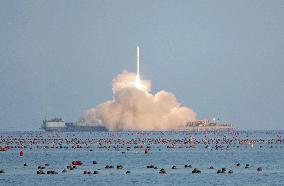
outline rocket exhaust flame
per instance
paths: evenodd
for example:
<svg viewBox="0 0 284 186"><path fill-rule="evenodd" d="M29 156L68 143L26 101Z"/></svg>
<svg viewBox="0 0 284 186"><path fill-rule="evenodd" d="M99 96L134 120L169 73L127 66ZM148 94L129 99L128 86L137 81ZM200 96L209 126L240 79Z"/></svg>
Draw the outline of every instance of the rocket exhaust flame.
<svg viewBox="0 0 284 186"><path fill-rule="evenodd" d="M83 120L88 123L98 123L105 126L109 131L136 130L142 130L146 131L155 130L183 130L188 122L195 120L196 114L190 108L183 106L177 102L175 95L164 91L160 91L155 94L150 93L151 87L151 82L147 80L141 80L139 68L140 63L139 58L139 48L137 45L137 54L136 59L137 69L136 74L125 71L117 75L117 76L113 81L112 87L113 93L113 99L98 105L97 107L88 109L83 116Z"/></svg>

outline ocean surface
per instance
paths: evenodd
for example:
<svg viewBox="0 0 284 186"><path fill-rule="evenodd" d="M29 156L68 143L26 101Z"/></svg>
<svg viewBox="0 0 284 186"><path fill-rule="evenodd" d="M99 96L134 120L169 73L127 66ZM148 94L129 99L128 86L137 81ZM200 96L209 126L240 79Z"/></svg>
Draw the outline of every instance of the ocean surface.
<svg viewBox="0 0 284 186"><path fill-rule="evenodd" d="M83 132L65 133L43 132L1 132L0 146L4 149L0 153L0 169L5 172L0 174L0 185L119 185L284 185L284 131L239 131L231 132L226 132ZM69 169L73 161L81 161L82 165L74 166L73 170ZM218 169L226 168L225 173L217 173ZM192 173L194 168L198 169L202 173ZM48 171L54 171L59 174L47 174ZM39 169L46 174L36 174ZM165 174L158 173L163 167ZM117 169L117 165L123 165L122 169ZM105 168L111 164L114 168ZM157 168L146 168L151 165ZM19 156L22 150L24 156ZM92 174L95 170L99 174ZM39 166L45 167L42 170ZM127 175L126 171L131 171Z"/></svg>

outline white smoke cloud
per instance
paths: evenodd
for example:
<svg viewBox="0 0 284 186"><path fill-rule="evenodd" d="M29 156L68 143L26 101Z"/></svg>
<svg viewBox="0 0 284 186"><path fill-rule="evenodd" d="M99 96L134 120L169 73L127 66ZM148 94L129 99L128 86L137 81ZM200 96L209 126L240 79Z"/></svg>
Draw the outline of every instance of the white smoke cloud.
<svg viewBox="0 0 284 186"><path fill-rule="evenodd" d="M135 82L136 74L124 71L115 78L112 85L113 95L113 99L100 104L95 108L90 108L84 113L83 118L87 123L98 123L104 126L110 131L133 130L141 130L145 131L156 130L182 130L189 121L195 120L197 114L189 108L184 106L177 102L175 95L171 93L163 91L160 91L155 94L151 94L151 82L149 81L141 80L141 82L143 89L137 88Z"/></svg>

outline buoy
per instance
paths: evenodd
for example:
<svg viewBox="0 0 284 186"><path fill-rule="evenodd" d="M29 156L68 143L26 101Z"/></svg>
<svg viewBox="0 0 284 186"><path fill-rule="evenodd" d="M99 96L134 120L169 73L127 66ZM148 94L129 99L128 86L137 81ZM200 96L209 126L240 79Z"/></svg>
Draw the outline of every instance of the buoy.
<svg viewBox="0 0 284 186"><path fill-rule="evenodd" d="M81 165L84 164L80 161L74 161L73 160L72 165Z"/></svg>
<svg viewBox="0 0 284 186"><path fill-rule="evenodd" d="M144 152L145 152L146 155L148 153L148 149L146 148Z"/></svg>
<svg viewBox="0 0 284 186"><path fill-rule="evenodd" d="M188 168L192 168L192 165L186 165L183 167Z"/></svg>
<svg viewBox="0 0 284 186"><path fill-rule="evenodd" d="M24 152L22 151L20 151L19 155L22 156L24 155Z"/></svg>
<svg viewBox="0 0 284 186"><path fill-rule="evenodd" d="M159 174L166 174L166 173L165 169L161 168L163 169L160 169Z"/></svg>
<svg viewBox="0 0 284 186"><path fill-rule="evenodd" d="M147 168L154 168L154 165L147 165Z"/></svg>
<svg viewBox="0 0 284 186"><path fill-rule="evenodd" d="M45 167L43 166L38 166L38 169L45 169Z"/></svg>
<svg viewBox="0 0 284 186"><path fill-rule="evenodd" d="M193 173L201 173L201 171L199 170L200 169L194 168L192 172Z"/></svg>

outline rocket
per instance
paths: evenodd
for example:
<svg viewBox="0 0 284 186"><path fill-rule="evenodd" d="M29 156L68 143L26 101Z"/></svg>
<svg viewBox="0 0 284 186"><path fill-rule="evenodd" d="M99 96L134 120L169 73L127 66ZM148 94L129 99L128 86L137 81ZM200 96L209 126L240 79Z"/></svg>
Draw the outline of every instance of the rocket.
<svg viewBox="0 0 284 186"><path fill-rule="evenodd" d="M136 63L137 67L137 70L136 79L140 79L139 64L140 66L139 57L139 46L137 46L136 54L137 56L136 57L136 61L137 65Z"/></svg>
<svg viewBox="0 0 284 186"><path fill-rule="evenodd" d="M140 76L140 70L139 72L140 65L139 56L140 58L139 53L139 46L137 46L136 51L137 52L136 55L136 65L137 65L136 67L137 69L135 82L134 83L135 87L141 90L144 90L145 92L146 88L145 85L141 83Z"/></svg>

